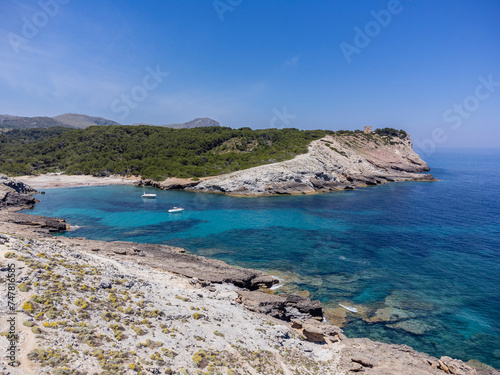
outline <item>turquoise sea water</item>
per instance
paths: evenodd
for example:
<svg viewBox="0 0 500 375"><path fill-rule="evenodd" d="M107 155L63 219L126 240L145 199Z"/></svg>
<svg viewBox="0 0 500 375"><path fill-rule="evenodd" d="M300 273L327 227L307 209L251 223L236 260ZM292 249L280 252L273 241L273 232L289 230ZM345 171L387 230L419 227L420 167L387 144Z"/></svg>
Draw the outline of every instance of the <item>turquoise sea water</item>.
<svg viewBox="0 0 500 375"><path fill-rule="evenodd" d="M140 194L154 190L127 186L94 187L46 190L46 194L36 196L42 201L29 213L63 218L80 228L64 235L104 240L128 240L137 242L162 243L183 247L193 253L221 259L231 264L285 274L289 286L309 291L312 297L333 308L340 302L356 304L363 314L348 314L344 332L351 337L369 337L377 340L407 345L435 356L447 355L467 360L474 358L499 369L500 361L500 150L453 150L424 157L432 168L432 172L439 182L405 182L321 195L247 198L176 191L154 191L158 196L156 200L142 200ZM166 210L174 206L184 207L186 212L170 215Z"/></svg>

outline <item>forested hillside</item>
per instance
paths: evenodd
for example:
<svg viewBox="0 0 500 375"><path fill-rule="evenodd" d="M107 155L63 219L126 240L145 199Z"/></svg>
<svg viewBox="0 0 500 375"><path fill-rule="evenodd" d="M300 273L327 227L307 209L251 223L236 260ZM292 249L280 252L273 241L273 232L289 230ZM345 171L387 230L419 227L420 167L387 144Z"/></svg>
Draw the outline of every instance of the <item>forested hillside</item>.
<svg viewBox="0 0 500 375"><path fill-rule="evenodd" d="M306 153L309 142L334 132L321 130L307 131L290 128L255 130L249 128L233 129L226 127L211 127L187 129L174 129L151 126L93 126L88 128L73 130L61 128L14 130L0 135L0 172L12 175L34 174L63 171L68 174L88 174L102 176L113 174L134 175L161 180L167 177L197 177L217 175L251 167L291 159L297 154Z"/></svg>

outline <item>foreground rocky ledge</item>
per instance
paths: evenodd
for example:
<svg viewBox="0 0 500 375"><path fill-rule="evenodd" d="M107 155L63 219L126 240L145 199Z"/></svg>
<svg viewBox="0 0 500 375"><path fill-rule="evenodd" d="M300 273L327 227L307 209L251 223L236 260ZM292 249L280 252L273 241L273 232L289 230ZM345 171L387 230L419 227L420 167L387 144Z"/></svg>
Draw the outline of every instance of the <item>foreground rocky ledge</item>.
<svg viewBox="0 0 500 375"><path fill-rule="evenodd" d="M19 334L18 368L12 368L3 360L3 372L14 374L145 374L157 368L164 374L348 374L358 372L375 374L495 374L493 369L472 361L467 364L447 357L438 359L415 351L405 345L391 345L374 342L368 339L350 339L344 336L341 329L321 322L322 309L319 303L297 296L267 294L265 287L274 284L274 279L258 271L237 269L221 262L186 254L181 249L169 246L97 241L49 236L50 231L60 227L61 221L57 221L54 229L41 218L20 220L20 215L0 211L0 271L5 278L9 270L8 264L14 265L16 282L17 330ZM2 299L2 311L7 311L6 299ZM7 340L2 337L2 347L7 347ZM6 319L2 317L2 326L6 328Z"/></svg>

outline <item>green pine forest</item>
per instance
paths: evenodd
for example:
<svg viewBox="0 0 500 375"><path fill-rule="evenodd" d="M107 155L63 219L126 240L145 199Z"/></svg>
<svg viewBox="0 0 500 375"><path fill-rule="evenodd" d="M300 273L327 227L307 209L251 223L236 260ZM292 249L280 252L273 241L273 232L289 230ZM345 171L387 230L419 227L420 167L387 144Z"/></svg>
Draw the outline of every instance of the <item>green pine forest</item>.
<svg viewBox="0 0 500 375"><path fill-rule="evenodd" d="M94 126L83 129L72 129L57 127L38 129L11 130L0 134L0 172L11 176L55 172L100 176L117 175L139 175L144 178L162 180L168 177L193 178L223 174L260 165L287 160L306 152L309 143L328 134L353 134L361 131L298 130L293 128L253 130L249 128L234 129L226 127L203 127L188 129L175 129L145 125L143 126ZM375 134L405 138L406 132L393 129L376 129Z"/></svg>

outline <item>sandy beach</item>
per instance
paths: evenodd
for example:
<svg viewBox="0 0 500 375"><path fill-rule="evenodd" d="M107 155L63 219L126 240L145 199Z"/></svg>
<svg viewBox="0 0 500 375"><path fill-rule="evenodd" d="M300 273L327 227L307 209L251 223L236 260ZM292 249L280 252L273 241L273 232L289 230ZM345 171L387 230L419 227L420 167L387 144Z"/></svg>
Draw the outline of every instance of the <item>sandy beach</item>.
<svg viewBox="0 0 500 375"><path fill-rule="evenodd" d="M20 176L15 178L25 183L38 190L41 189L69 187L97 186L112 185L130 185L135 183L140 180L140 177L123 177L119 176L105 177L98 177L83 175L68 175L56 173L50 173L34 176L31 175L27 176Z"/></svg>

